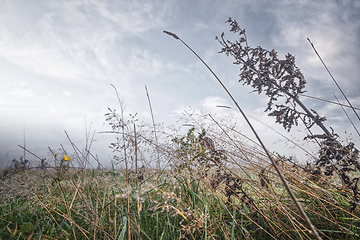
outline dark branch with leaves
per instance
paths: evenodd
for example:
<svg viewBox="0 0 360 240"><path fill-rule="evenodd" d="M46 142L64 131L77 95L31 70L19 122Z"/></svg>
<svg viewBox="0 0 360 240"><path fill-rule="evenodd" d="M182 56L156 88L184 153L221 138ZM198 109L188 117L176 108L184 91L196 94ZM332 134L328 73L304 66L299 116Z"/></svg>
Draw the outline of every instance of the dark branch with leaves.
<svg viewBox="0 0 360 240"><path fill-rule="evenodd" d="M352 192L353 201L351 201L353 211L358 203L358 178L351 179L347 173L360 170L359 152L353 143L343 146L338 140L338 135L328 130L324 125L326 118L320 116L315 110L307 108L299 99L299 95L305 92L306 79L300 70L295 64L295 57L289 53L286 55L284 60L280 60L275 50L267 50L259 46L255 48L249 46L245 30L241 28L237 22L229 18L226 22L230 24L230 32L239 34L239 40L232 42L224 38L225 34L223 32L221 36L216 38L223 47L220 52L235 58L233 63L240 66L239 82L253 87L258 94L264 92L269 98L265 112L269 112L268 116L275 116L277 123L281 124L288 131L301 120L311 134L304 139L317 139L320 145L319 157L315 162L316 169L320 168L324 171L317 171L318 174L323 174L327 176L332 176L335 171L342 180L343 184ZM315 124L323 130L324 134L318 134L314 135L309 131ZM283 98L283 104L275 104L281 98Z"/></svg>
<svg viewBox="0 0 360 240"><path fill-rule="evenodd" d="M237 22L229 17L228 23L230 23L231 28L230 32L239 33L240 39L234 42L224 39L225 34L223 32L220 38L215 37L223 47L220 53L224 53L228 56L233 56L235 59L234 64L240 65L240 78L239 82L243 82L244 85L251 85L255 90L259 94L263 92L270 98L265 111L270 111L269 116L276 116L276 122L282 124L285 129L289 131L293 125L297 125L300 117L310 129L316 123L326 134L330 135L330 133L323 124L326 119L325 117L321 117L313 110L308 110L298 98L299 94L305 93L305 87L306 81L300 70L295 64L295 57L289 53L285 56L285 60L280 60L275 50L270 51L260 47L252 48L248 46L245 30L240 28ZM273 106L279 97L285 97L285 103ZM298 104L304 111L299 111L296 107Z"/></svg>

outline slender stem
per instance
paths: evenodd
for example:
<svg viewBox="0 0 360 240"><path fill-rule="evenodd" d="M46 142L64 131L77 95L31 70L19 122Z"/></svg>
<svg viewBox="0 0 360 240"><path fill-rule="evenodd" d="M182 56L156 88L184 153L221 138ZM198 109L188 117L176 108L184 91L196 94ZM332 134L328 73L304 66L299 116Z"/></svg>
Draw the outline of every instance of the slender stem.
<svg viewBox="0 0 360 240"><path fill-rule="evenodd" d="M134 121L134 139L135 143L134 141L135 149L135 163L136 179L136 190L138 187L138 168L137 161L138 163L137 154L138 149L137 144L137 139L136 126ZM137 205L138 215L140 218L140 205L139 198L137 198ZM136 216L135 219L136 221Z"/></svg>
<svg viewBox="0 0 360 240"><path fill-rule="evenodd" d="M124 107L122 102L119 97L118 92L115 86L111 84L111 86L115 89L116 93L119 103L121 110L121 124L123 140L124 158L125 163L126 183L128 193L128 195L130 190L129 187L129 180L128 163L126 151L125 136L125 131L124 112ZM130 196L128 196L127 199L127 204L128 228L128 238L129 240L131 236L130 227L130 218L129 220L130 215L130 211L129 200ZM116 198L115 200L115 215L117 210L116 205ZM116 214L115 216L115 224L116 222ZM116 233L115 231L115 235L116 237ZM115 228L116 230L116 225Z"/></svg>
<svg viewBox="0 0 360 240"><path fill-rule="evenodd" d="M301 108L308 114L306 115L313 119L316 124L329 136L331 135L331 134L327 128L319 121L316 118L298 98L292 95L286 91L284 91L287 95L291 97L297 104L301 106Z"/></svg>
<svg viewBox="0 0 360 240"><path fill-rule="evenodd" d="M175 34L165 31L163 32L167 34L174 37L176 39L181 41L189 50L195 54L198 58L208 69L214 76L218 81L223 88L227 93L234 103L243 116L249 126L267 155L271 162L288 192L293 201L304 219L307 222L316 238L318 239L322 239L305 212L297 200L297 199L280 171L277 166L277 165L266 148L264 144L260 138L250 122L245 114L231 94L222 82L212 70L198 54Z"/></svg>
<svg viewBox="0 0 360 240"><path fill-rule="evenodd" d="M17 146L21 148L25 151L26 151L31 154L35 157L39 159L41 162L42 159L33 153L28 150L24 147L20 145ZM51 152L53 151L49 148Z"/></svg>
<svg viewBox="0 0 360 240"><path fill-rule="evenodd" d="M358 130L347 113L344 108L340 105L345 114L352 125L360 137L360 134ZM333 94L337 101L340 103L338 99L335 94Z"/></svg>
<svg viewBox="0 0 360 240"><path fill-rule="evenodd" d="M322 59L316 49L314 45L310 40L308 37L307 39L311 45L314 50L316 54L319 58L322 63L327 71L338 88L350 106L353 110L358 119L360 120L360 117L359 116L348 99L342 90L333 76Z"/></svg>
<svg viewBox="0 0 360 240"><path fill-rule="evenodd" d="M114 203L114 235L117 236L117 225L116 227L117 221L116 222L117 217L117 200L118 199L114 198L115 202Z"/></svg>
<svg viewBox="0 0 360 240"><path fill-rule="evenodd" d="M351 108L351 106L339 103L340 102L335 102L324 99L319 98L303 94L300 95L302 96L318 100L334 104L349 108ZM353 108L353 109L358 110L360 110L360 108L354 107Z"/></svg>
<svg viewBox="0 0 360 240"><path fill-rule="evenodd" d="M161 171L160 158L158 148L158 144L156 132L156 129L154 117L152 109L152 107L147 87L145 86L147 97L148 98L149 106L152 118L153 125L154 131L155 140L156 144L155 148L157 152L158 158L157 167L159 171Z"/></svg>
<svg viewBox="0 0 360 240"><path fill-rule="evenodd" d="M298 97L293 95L286 90L281 88L276 82L275 80L274 82L273 82L276 87L282 91L292 99L306 112L307 116L311 118L326 134L326 135L330 136L331 134L325 126L319 121L316 118L306 106L302 103ZM255 68L254 71L257 71Z"/></svg>
<svg viewBox="0 0 360 240"><path fill-rule="evenodd" d="M23 129L24 143L24 148L23 157L23 161L25 161L26 157L26 151L25 150L26 146L25 143L26 145L25 136L25 125L24 123Z"/></svg>
<svg viewBox="0 0 360 240"><path fill-rule="evenodd" d="M135 121L134 123L134 137L135 153L135 165L136 181L136 189L138 186L138 173L137 158L137 141L136 128Z"/></svg>

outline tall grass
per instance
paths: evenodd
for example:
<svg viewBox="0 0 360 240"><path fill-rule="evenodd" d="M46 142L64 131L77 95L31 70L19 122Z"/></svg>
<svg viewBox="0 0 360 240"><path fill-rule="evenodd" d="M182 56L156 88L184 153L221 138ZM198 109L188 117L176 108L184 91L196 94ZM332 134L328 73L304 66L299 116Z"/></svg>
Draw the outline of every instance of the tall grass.
<svg viewBox="0 0 360 240"><path fill-rule="evenodd" d="M251 141L240 135L233 124L213 116L194 113L187 119L198 125L185 135L174 133L172 140L176 137L177 141L164 142L158 154L172 158L173 167L160 173L154 169L148 167L140 180L136 185L136 175L127 173L123 170L89 170L60 172L62 181L52 182L60 173L54 170L23 172L1 180L0 229L1 239L167 239L313 239L312 235L304 224L301 216L263 150ZM342 188L341 179L334 177L330 179L322 179L310 174L278 157L278 163L280 170L322 238L327 239L359 239L359 210L351 211L347 190ZM216 162L197 139L206 128L206 135L215 142L216 149L222 149L228 157L220 163ZM260 183L262 176L266 177L265 185Z"/></svg>

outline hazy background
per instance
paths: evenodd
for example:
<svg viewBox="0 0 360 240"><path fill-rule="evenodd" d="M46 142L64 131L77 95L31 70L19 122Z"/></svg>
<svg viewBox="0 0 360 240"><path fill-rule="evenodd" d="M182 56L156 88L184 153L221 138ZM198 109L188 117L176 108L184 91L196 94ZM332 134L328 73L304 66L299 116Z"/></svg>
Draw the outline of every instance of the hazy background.
<svg viewBox="0 0 360 240"><path fill-rule="evenodd" d="M220 109L216 105L233 105L221 87L199 60L178 41L164 34L163 30L174 32L195 50L210 66L230 90L246 113L267 124L292 139L301 140L304 136L303 126L288 133L275 123L275 119L264 113L267 101L265 96L251 93L251 88L238 83L239 67L232 64L233 59L220 54L221 46L214 38L224 32L227 39L235 40L238 36L229 32L229 26L224 22L230 17L237 20L242 28L246 29L250 46L277 50L281 59L289 52L296 56L296 62L307 79L307 95L335 101L333 93L343 102L343 98L305 38L310 38L325 62L354 106L360 107L360 1L327 1L253 0L155 1L79 0L75 1L53 0L0 0L0 168L15 158L19 159L24 153L17 145L23 145L25 132L26 148L41 157L48 157L48 146L56 150L62 144L71 152L64 130L66 130L74 143L81 149L85 146L85 125L98 132L110 130L104 116L108 107L118 108L116 94L110 84L116 85L120 98L127 104L126 113L137 114L139 121L152 123L145 89L147 85L151 99L156 122L166 125L174 124L189 106L202 108L204 113L231 114L236 110ZM340 107L312 99L302 98L306 105L317 110L320 115L329 118L325 126L330 126L345 139L351 138L359 149L359 138ZM269 149L288 155L295 154L294 150L280 141L281 137L259 122L253 122ZM107 146L115 139L111 134L96 134L92 149L104 165L108 164L114 155ZM252 138L252 134L237 111L235 115L242 132ZM350 116L359 128L359 122L348 109ZM37 160L28 154L30 160ZM298 160L305 161L300 155Z"/></svg>

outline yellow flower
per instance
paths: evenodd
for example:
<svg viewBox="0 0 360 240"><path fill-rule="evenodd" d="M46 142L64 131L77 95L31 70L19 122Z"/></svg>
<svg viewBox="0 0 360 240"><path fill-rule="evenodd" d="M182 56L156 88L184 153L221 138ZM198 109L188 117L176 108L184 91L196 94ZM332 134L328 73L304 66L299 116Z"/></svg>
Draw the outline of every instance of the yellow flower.
<svg viewBox="0 0 360 240"><path fill-rule="evenodd" d="M63 158L64 161L70 161L72 159L68 156L64 155Z"/></svg>

